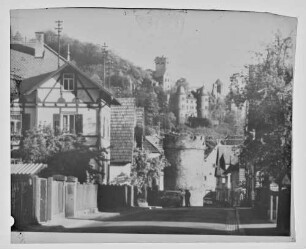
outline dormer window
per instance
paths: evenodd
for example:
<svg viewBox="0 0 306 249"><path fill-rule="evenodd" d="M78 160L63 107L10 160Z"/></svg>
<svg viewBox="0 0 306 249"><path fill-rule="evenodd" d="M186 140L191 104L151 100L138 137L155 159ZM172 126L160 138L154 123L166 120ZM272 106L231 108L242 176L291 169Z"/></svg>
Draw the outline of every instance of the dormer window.
<svg viewBox="0 0 306 249"><path fill-rule="evenodd" d="M64 73L63 76L63 87L65 91L73 91L74 89L74 74L72 73Z"/></svg>

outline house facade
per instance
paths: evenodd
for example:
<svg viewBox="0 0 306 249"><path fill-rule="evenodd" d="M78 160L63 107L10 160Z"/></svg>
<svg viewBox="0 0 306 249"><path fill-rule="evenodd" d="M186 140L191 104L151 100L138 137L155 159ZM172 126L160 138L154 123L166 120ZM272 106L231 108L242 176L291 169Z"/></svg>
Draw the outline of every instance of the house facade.
<svg viewBox="0 0 306 249"><path fill-rule="evenodd" d="M215 168L216 170L216 159L218 147L216 145L205 158L204 163L204 176L205 194L211 191L215 191L216 187Z"/></svg>
<svg viewBox="0 0 306 249"><path fill-rule="evenodd" d="M215 175L216 179L216 200L222 202L226 202L234 206L239 206L244 197L244 193L245 189L244 185L246 180L245 175L245 168L240 167L239 163L238 158L240 151L239 147L236 145L223 145L219 144L217 150Z"/></svg>
<svg viewBox="0 0 306 249"><path fill-rule="evenodd" d="M19 87L19 97L14 99L11 103L11 132L15 127L15 122L17 125L19 134L12 134L12 138L16 135L23 136L26 131L35 127L48 127L53 130L55 134L60 133L82 135L85 139L85 145L94 150L106 149L107 153L103 154L105 160L97 162L92 166L101 171L103 177L102 182L107 183L109 179L110 139L110 135L111 105L120 105L120 103L106 90L99 84L88 77L73 64L71 62L62 60L62 65L60 66L51 63L47 73L47 66L48 62L43 62L46 53L42 53L41 62L32 67L34 71L39 74L25 78L27 76L32 74L30 68L26 69L35 59L35 53L34 57L24 62L24 67L20 63L20 71L24 70L23 77ZM12 55L12 62L17 59ZM12 120L20 120L20 124ZM55 57L50 55L53 59Z"/></svg>

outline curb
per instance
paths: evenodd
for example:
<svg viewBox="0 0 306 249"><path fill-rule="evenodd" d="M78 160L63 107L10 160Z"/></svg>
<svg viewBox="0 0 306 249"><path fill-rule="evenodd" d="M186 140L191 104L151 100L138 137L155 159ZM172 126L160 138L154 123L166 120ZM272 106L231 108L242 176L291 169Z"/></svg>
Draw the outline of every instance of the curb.
<svg viewBox="0 0 306 249"><path fill-rule="evenodd" d="M238 209L239 208L235 207L235 213L237 226L237 230L238 234L242 235L246 235L245 234L244 228L241 228L240 223L240 219Z"/></svg>

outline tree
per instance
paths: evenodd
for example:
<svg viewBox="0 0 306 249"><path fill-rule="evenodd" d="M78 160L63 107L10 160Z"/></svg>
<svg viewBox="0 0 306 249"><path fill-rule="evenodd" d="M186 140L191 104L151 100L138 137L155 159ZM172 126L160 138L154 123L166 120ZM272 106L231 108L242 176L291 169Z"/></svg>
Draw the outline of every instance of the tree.
<svg viewBox="0 0 306 249"><path fill-rule="evenodd" d="M159 112L159 106L157 98L157 96L154 91L151 91L147 96L144 107L145 107L145 124L149 126L153 126L156 125L156 122L158 118Z"/></svg>
<svg viewBox="0 0 306 249"><path fill-rule="evenodd" d="M146 186L155 178L159 178L161 173L165 167L167 167L169 164L163 155L161 158L149 158L148 152L145 151L140 149L136 149L134 152L133 163L131 169L131 184L135 186L137 186L138 190L141 192L146 189Z"/></svg>
<svg viewBox="0 0 306 249"><path fill-rule="evenodd" d="M166 130L171 130L175 128L177 123L176 118L173 112L170 112L166 113L162 113L159 115L159 119L161 127L161 129Z"/></svg>
<svg viewBox="0 0 306 249"><path fill-rule="evenodd" d="M265 55L258 54L259 64L247 66L249 72L246 74L234 74L231 80L232 88L240 90L231 93L235 102L242 103L247 100L248 106L247 125L248 133L248 138L243 145L240 157L241 163L247 166L252 164L255 168L255 171L259 171L268 176L275 178L281 189L281 180L286 173L291 172L291 152L292 112L292 86L293 74L292 55L293 51L292 40L290 37L284 38L277 34L273 43L267 47ZM244 86L242 89L239 83L242 79Z"/></svg>
<svg viewBox="0 0 306 249"><path fill-rule="evenodd" d="M46 163L50 157L57 153L67 151L74 149L82 148L83 138L79 136L72 134L63 134L55 135L53 131L50 127L37 127L39 128L34 128L26 132L25 136L22 142L22 145L20 151L23 161L29 163Z"/></svg>
<svg viewBox="0 0 306 249"><path fill-rule="evenodd" d="M94 167L90 166L90 160L94 159L99 167L99 156L101 155L101 151L93 151L83 145L84 143L84 137L71 134L63 134L55 135L53 131L50 127L39 127L31 130L27 131L21 145L20 154L24 163L44 163L48 164L48 168L47 168L41 172L41 176L48 177L56 174L60 174L68 176L74 176L78 178L80 182L91 181L96 182L102 173L94 169Z"/></svg>

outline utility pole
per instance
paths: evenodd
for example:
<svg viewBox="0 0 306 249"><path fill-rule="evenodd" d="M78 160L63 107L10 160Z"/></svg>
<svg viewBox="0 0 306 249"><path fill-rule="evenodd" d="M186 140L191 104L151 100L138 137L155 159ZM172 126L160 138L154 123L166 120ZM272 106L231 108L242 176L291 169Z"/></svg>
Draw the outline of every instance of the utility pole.
<svg viewBox="0 0 306 249"><path fill-rule="evenodd" d="M105 42L102 47L103 63L103 84L105 88L106 86L106 81L105 83L106 76L105 78L106 67L105 69L106 64L107 52L107 46Z"/></svg>
<svg viewBox="0 0 306 249"><path fill-rule="evenodd" d="M57 25L57 27L55 27L55 30L57 30L58 42L58 69L60 66L60 32L61 34L63 27L62 29L62 25L63 21L59 20L55 21L55 22Z"/></svg>
<svg viewBox="0 0 306 249"><path fill-rule="evenodd" d="M113 67L113 62L110 58L107 63L107 68L108 82L108 87L110 90L110 81L111 71Z"/></svg>

